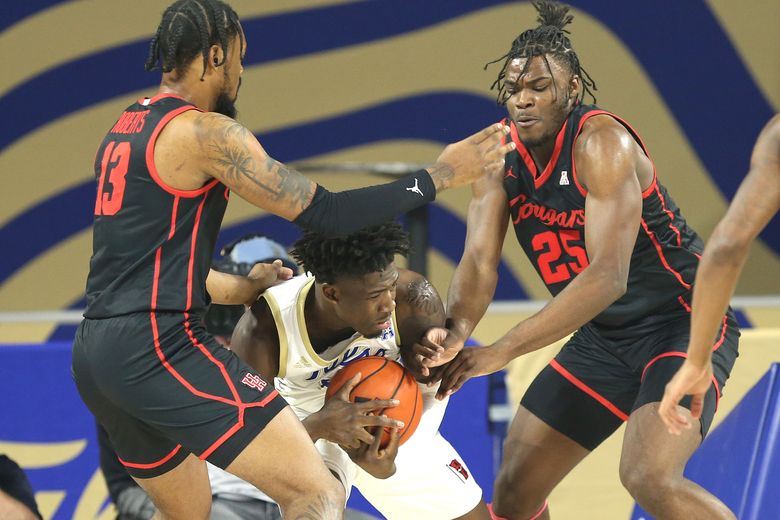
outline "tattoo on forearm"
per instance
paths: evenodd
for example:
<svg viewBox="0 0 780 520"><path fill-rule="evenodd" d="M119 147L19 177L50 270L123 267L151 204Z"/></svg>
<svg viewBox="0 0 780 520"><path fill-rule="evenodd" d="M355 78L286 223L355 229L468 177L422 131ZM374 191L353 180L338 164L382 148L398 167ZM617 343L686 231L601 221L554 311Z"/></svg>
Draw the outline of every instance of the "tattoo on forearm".
<svg viewBox="0 0 780 520"><path fill-rule="evenodd" d="M265 161L265 168L274 180L270 183L256 176L258 167L247 144L252 134L247 128L233 120L217 114L204 114L198 122L198 133L201 144L212 159L212 167L218 170L216 177L223 177L233 182L247 180L268 193L274 201L287 200L291 206L303 210L313 198L313 184L304 176L268 156Z"/></svg>
<svg viewBox="0 0 780 520"><path fill-rule="evenodd" d="M305 508L307 509L296 516L294 520L311 520L338 519L342 518L343 506L330 499L330 497L321 494Z"/></svg>
<svg viewBox="0 0 780 520"><path fill-rule="evenodd" d="M437 292L427 279L418 279L409 283L408 290L406 297L407 302L414 308L418 309L429 315L443 314L443 305Z"/></svg>
<svg viewBox="0 0 780 520"><path fill-rule="evenodd" d="M276 199L288 198L292 204L302 210L309 204L313 197L312 183L305 177L294 170L268 156L266 159L266 169L278 178L278 183L276 189Z"/></svg>
<svg viewBox="0 0 780 520"><path fill-rule="evenodd" d="M454 170L447 164L438 162L427 168L427 170L437 189L438 190L450 187L454 174Z"/></svg>

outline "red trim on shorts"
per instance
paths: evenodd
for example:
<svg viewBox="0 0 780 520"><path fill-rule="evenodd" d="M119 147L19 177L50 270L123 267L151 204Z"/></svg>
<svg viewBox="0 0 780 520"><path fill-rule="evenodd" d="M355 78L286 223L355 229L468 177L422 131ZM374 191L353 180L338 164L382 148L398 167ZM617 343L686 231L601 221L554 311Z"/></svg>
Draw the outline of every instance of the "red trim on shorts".
<svg viewBox="0 0 780 520"><path fill-rule="evenodd" d="M691 313L692 309L689 304L685 301L681 294L679 297L678 295L678 300L683 307L686 311L686 312Z"/></svg>
<svg viewBox="0 0 780 520"><path fill-rule="evenodd" d="M684 288L691 289L691 285L684 281L680 273L672 268L666 259L663 250L654 233L649 228L643 217L641 223L642 227L654 246L661 261L666 270L672 274Z"/></svg>
<svg viewBox="0 0 780 520"><path fill-rule="evenodd" d="M596 400L616 416L623 421L628 421L628 415L623 412L608 400L583 382L567 370L554 359L550 362L550 366L558 372L565 378L581 390Z"/></svg>
<svg viewBox="0 0 780 520"><path fill-rule="evenodd" d="M727 317L728 316L724 315L720 336L717 342L712 347L711 351L714 352L722 345L725 339L727 328Z"/></svg>
<svg viewBox="0 0 780 520"><path fill-rule="evenodd" d="M170 453L163 458L158 461L151 463L145 464L128 462L124 460L117 456L117 458L124 466L137 469L152 469L158 467L162 465L168 461L181 449L182 445L178 444Z"/></svg>
<svg viewBox="0 0 780 520"><path fill-rule="evenodd" d="M659 355L654 358L649 362L644 367L640 381L643 381L646 373L649 368L657 361L664 358L671 357L678 357L687 358L689 354L682 352L678 352L667 352ZM711 379L716 391L716 403L715 407L716 411L719 405L719 401L721 396L720 389L717 381L713 375Z"/></svg>
<svg viewBox="0 0 780 520"><path fill-rule="evenodd" d="M193 198L207 192L219 183L218 179L214 179L198 189L194 190L181 190L168 186L160 177L154 161L154 150L157 137L164 127L175 117L189 110L201 110L196 107L191 105L178 108L166 114L156 126L148 142L146 150L146 160L147 168L154 182L162 189L172 195L187 198Z"/></svg>

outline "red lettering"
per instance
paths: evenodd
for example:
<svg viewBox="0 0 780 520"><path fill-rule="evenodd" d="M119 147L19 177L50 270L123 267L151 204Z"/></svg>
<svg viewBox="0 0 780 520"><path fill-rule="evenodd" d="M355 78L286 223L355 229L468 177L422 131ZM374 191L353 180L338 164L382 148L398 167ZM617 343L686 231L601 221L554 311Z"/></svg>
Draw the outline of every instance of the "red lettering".
<svg viewBox="0 0 780 520"><path fill-rule="evenodd" d="M149 114L150 110L145 110L147 111L139 112L134 131L136 133L138 133L142 131L145 124L145 117Z"/></svg>
<svg viewBox="0 0 780 520"><path fill-rule="evenodd" d="M546 231L538 234L531 240L534 251L542 251L537 260L538 267L544 281L548 285L561 282L570 279L574 275L582 271L589 263L585 249L579 245L572 243L582 240L581 230L562 230L557 234L552 231ZM564 250L569 257L573 257L574 261L559 263Z"/></svg>
<svg viewBox="0 0 780 520"><path fill-rule="evenodd" d="M101 163L101 173L98 184L98 190L95 208L95 215L114 215L120 210L122 206L126 182L125 177L128 171L131 148L129 142L118 142L112 141L106 146ZM105 193L105 179L108 172L108 181L112 188L111 193ZM109 173L109 165L112 167Z"/></svg>

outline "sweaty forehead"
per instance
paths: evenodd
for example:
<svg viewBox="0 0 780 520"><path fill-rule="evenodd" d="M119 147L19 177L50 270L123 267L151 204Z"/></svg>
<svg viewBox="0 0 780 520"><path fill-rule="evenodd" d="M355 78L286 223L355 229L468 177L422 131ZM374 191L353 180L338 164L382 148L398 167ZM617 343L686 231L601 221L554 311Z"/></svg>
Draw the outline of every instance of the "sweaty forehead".
<svg viewBox="0 0 780 520"><path fill-rule="evenodd" d="M522 74L523 79L530 81L543 77L558 76L566 73L565 69L561 66L553 56L547 55L546 63L543 56L533 56L529 58L523 57L514 58L510 59L506 66L505 76L507 82L516 82L520 79ZM547 64L547 63L549 63L549 70Z"/></svg>

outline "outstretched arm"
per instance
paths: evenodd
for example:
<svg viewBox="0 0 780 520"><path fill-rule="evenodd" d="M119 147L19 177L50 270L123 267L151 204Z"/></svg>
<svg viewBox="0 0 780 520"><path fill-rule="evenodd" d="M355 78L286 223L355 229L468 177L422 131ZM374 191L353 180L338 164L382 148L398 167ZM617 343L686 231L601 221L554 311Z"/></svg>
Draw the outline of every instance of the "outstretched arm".
<svg viewBox="0 0 780 520"><path fill-rule="evenodd" d="M585 205L585 239L589 265L578 274L571 283L540 311L517 325L491 346L465 349L445 369L439 393L440 398L455 391L470 377L492 373L504 367L510 360L548 345L566 336L592 319L625 293L631 256L640 225L642 204L641 189L637 174L638 162L647 160L630 135L621 125L608 116L596 116L587 122L575 149L579 177L589 189Z"/></svg>
<svg viewBox="0 0 780 520"><path fill-rule="evenodd" d="M197 114L193 121L197 143L196 149L203 155L206 175L218 179L241 197L254 205L308 228L328 234L346 234L364 227L382 223L434 199L437 191L469 183L485 174L489 170L501 169L504 157L514 144L501 145L501 138L506 130L501 124L493 125L462 141L446 147L434 165L391 183L332 194L295 170L270 157L250 131L235 120L215 113Z"/></svg>
<svg viewBox="0 0 780 520"><path fill-rule="evenodd" d="M403 268L399 274L396 296L396 318L398 322L398 332L401 342L401 354L406 368L410 370L418 380L424 380L429 374L426 360L438 359L441 349L421 344L422 338L431 328L443 326L445 317L443 304L441 298L435 288L425 277L420 274Z"/></svg>
<svg viewBox="0 0 780 520"><path fill-rule="evenodd" d="M687 393L694 396L691 407L692 418L699 418L704 397L710 386L712 372L711 355L712 340L723 317L748 254L750 245L759 233L780 209L780 115L776 115L764 128L759 136L754 148L749 172L739 189L726 214L716 227L706 246L698 268L694 288L691 329L687 360L667 386L660 408L659 413L671 432L678 433L684 428L690 428L689 420L677 410L677 404Z"/></svg>
<svg viewBox="0 0 780 520"><path fill-rule="evenodd" d="M228 274L210 268L206 283L206 288L214 304L235 305L241 304L252 305L263 291L292 277L293 273L291 269L283 266L281 260L276 260L271 263L258 263L253 266L247 276Z"/></svg>

